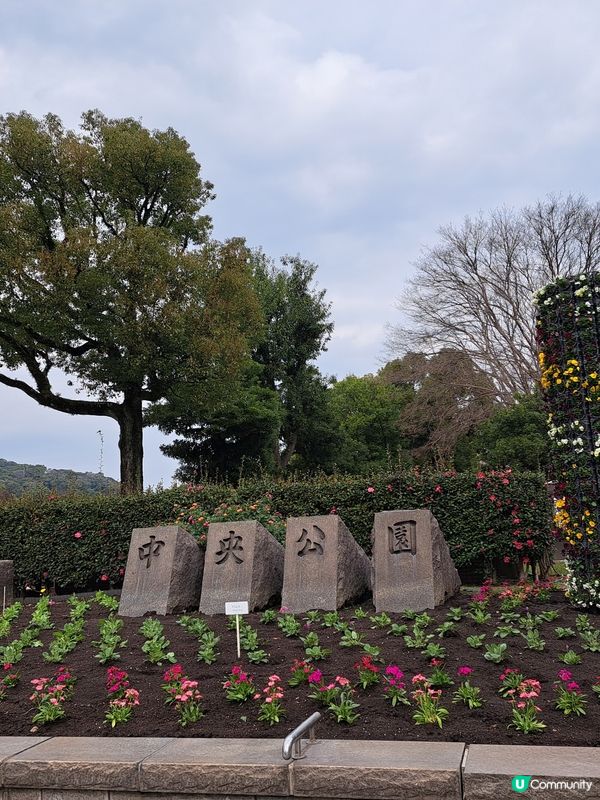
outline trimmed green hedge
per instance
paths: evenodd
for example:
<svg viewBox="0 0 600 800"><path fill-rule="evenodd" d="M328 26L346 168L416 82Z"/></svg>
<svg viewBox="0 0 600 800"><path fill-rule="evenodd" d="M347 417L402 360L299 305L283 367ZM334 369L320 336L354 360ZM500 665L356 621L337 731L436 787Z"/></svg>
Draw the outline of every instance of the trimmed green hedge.
<svg viewBox="0 0 600 800"><path fill-rule="evenodd" d="M18 584L38 585L41 579L57 584L63 591L121 584L132 529L173 522L179 515L200 536L209 520L239 518L250 504L263 500L260 518L264 518L264 500L272 507L273 515L292 516L338 513L368 553L370 549L370 534L374 512L396 508L430 508L440 524L458 567L489 569L494 558L513 562L538 558L550 541L551 510L542 475L532 473L514 474L509 471L473 474L409 472L398 475L381 475L368 479L351 476L330 476L299 480L277 481L265 479L247 482L235 488L219 484L202 487L184 487L130 497L91 497L36 500L27 498L0 508L0 558L13 559ZM281 539L284 526L275 518L272 530Z"/></svg>

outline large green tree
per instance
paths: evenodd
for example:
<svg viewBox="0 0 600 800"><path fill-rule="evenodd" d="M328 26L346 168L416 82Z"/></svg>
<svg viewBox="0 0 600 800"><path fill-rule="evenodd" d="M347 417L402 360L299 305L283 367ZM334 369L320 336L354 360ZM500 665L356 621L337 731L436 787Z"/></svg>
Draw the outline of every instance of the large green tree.
<svg viewBox="0 0 600 800"><path fill-rule="evenodd" d="M409 402L412 395L410 388L400 387L385 382L377 376L367 375L360 377L352 375L332 384L328 392L328 404L332 419L339 438L337 449L334 455L336 468L348 473L360 473L374 469L395 466L406 461L407 454L399 424L402 408Z"/></svg>
<svg viewBox="0 0 600 800"><path fill-rule="evenodd" d="M262 330L253 343L252 359L234 389L217 405L210 409L198 404L171 402L154 409L149 417L164 431L177 434L179 438L162 448L164 452L180 461L178 477L192 481L206 475L225 474L232 479L240 474L260 470L283 473L294 459L300 464L313 464L330 440L331 431L323 422L326 406L327 385L313 361L325 348L333 327L324 291L314 285L317 266L298 257L283 257L278 264L257 249L251 256L253 283L262 310Z"/></svg>
<svg viewBox="0 0 600 800"><path fill-rule="evenodd" d="M171 396L206 402L208 395L222 392L242 362L259 313L252 288L248 250L240 239L221 244L210 240L210 220L201 210L212 197L213 186L200 178L200 166L183 138L171 129L152 132L133 119L108 119L97 111L84 114L80 131L66 130L54 114L39 120L25 113L0 117L0 384L20 390L44 406L72 414L109 416L118 422L122 491L131 492L143 489L143 404L163 402ZM57 370L71 376L75 396L64 396L52 383Z"/></svg>

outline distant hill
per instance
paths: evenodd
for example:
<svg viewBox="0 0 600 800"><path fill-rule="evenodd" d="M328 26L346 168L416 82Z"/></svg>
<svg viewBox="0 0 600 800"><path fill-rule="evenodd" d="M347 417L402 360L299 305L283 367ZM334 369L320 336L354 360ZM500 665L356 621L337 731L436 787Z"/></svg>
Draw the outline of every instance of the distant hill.
<svg viewBox="0 0 600 800"><path fill-rule="evenodd" d="M119 483L113 479L99 473L81 472L64 469L49 469L42 465L33 465L21 464L0 458L0 498L17 497L32 491L48 490L60 494L74 492L96 494L110 494L119 492Z"/></svg>

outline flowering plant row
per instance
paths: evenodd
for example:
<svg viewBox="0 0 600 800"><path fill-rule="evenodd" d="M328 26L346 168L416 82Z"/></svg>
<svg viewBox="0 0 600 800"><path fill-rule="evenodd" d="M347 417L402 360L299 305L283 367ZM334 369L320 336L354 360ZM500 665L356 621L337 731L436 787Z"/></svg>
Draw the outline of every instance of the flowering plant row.
<svg viewBox="0 0 600 800"><path fill-rule="evenodd" d="M534 300L538 307L537 330L541 384L548 417L548 431L553 450L553 460L556 483L555 524L563 539L568 570L567 581L568 592L573 602L581 607L600 609L600 547L598 540L600 525L600 273L586 273L574 278L561 278L536 293Z"/></svg>

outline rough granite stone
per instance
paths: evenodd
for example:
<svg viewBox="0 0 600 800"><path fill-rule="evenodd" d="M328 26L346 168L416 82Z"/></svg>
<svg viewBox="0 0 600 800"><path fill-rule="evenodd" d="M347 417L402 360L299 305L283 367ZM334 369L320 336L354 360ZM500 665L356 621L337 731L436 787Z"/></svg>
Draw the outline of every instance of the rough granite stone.
<svg viewBox="0 0 600 800"><path fill-rule="evenodd" d="M207 536L205 562L199 611L206 614L224 614L226 602L248 601L250 611L265 608L280 597L283 579L284 548L257 520L227 523L212 523L209 527Z"/></svg>
<svg viewBox="0 0 600 800"><path fill-rule="evenodd" d="M140 770L140 789L144 792L157 792L169 787L169 792L228 795L250 795L287 796L289 792L288 783L288 765L281 757L281 741L264 739L180 739L173 740L165 747L143 761Z"/></svg>
<svg viewBox="0 0 600 800"><path fill-rule="evenodd" d="M2 609L2 603L4 602L6 606L10 605L13 601L14 597L14 562L11 560L0 560L0 612Z"/></svg>
<svg viewBox="0 0 600 800"><path fill-rule="evenodd" d="M313 609L333 611L358 598L370 589L370 561L338 515L323 516L291 518L287 520L282 606L291 612L298 613Z"/></svg>
<svg viewBox="0 0 600 800"><path fill-rule="evenodd" d="M199 598L204 554L191 534L177 526L133 529L118 614L121 616L137 617L149 612L168 614L197 606Z"/></svg>
<svg viewBox="0 0 600 800"><path fill-rule="evenodd" d="M292 763L292 796L332 798L368 798L372 800L391 800L396 797L405 800L461 800L460 766L464 750L464 743L448 743L333 740L321 741L306 749L306 758Z"/></svg>
<svg viewBox="0 0 600 800"><path fill-rule="evenodd" d="M373 602L377 611L398 612L408 609L419 611L441 605L459 590L460 579L452 561L448 547L435 517L427 510L397 510L375 513L372 537Z"/></svg>
<svg viewBox="0 0 600 800"><path fill-rule="evenodd" d="M9 758L3 764L3 780L6 787L20 787L50 789L139 789L139 765L143 759L159 750L172 740L164 738L122 737L112 739L95 737L54 737Z"/></svg>
<svg viewBox="0 0 600 800"><path fill-rule="evenodd" d="M33 789L23 788L21 789L10 789L4 790L4 800L42 800L42 789Z"/></svg>
<svg viewBox="0 0 600 800"><path fill-rule="evenodd" d="M48 737L11 736L10 736L0 736L0 785L5 785L4 778L4 764L7 759L46 741Z"/></svg>
<svg viewBox="0 0 600 800"><path fill-rule="evenodd" d="M169 790L160 792L109 792L109 800L245 800L244 796L227 794L214 794L178 793L174 793ZM274 798L269 798L269 800L277 800Z"/></svg>
<svg viewBox="0 0 600 800"><path fill-rule="evenodd" d="M512 779L516 776L529 776L534 780L549 782L565 781L569 784L585 781L591 785L587 790L584 785L577 789L562 786L531 788L525 792L525 796L538 795L546 800L558 800L584 798L591 800L600 800L600 755L597 748L585 747L535 746L519 745L469 745L463 773L463 788L465 800L510 800L517 796L512 787Z"/></svg>
<svg viewBox="0 0 600 800"><path fill-rule="evenodd" d="M101 790L45 789L42 792L42 796L41 800L109 800L109 792L105 790Z"/></svg>

